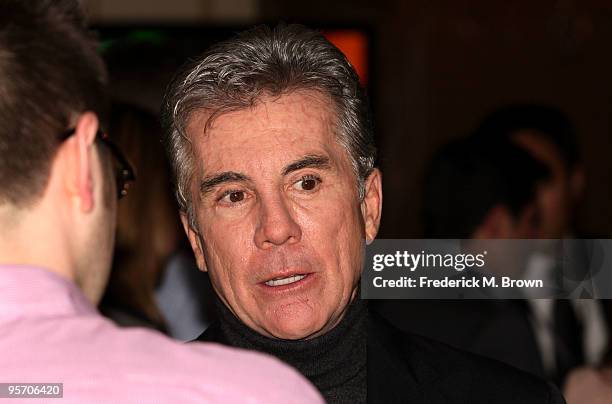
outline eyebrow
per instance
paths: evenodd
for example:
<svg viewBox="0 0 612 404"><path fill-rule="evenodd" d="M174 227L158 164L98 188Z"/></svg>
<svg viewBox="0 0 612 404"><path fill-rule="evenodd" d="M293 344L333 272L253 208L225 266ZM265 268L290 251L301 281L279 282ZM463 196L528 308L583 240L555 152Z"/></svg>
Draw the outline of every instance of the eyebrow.
<svg viewBox="0 0 612 404"><path fill-rule="evenodd" d="M244 174L232 171L228 171L204 178L200 184L200 193L204 195L211 192L216 186L229 182L244 182L251 181L251 178ZM327 169L331 168L330 161L328 157L321 155L307 155L302 158L288 165L283 169L282 173L283 177L292 172L305 168L318 168Z"/></svg>
<svg viewBox="0 0 612 404"><path fill-rule="evenodd" d="M331 168L330 161L328 157L321 155L307 155L302 158L286 166L283 170L282 174L284 176L292 172L305 168L318 168L327 169Z"/></svg>
<svg viewBox="0 0 612 404"><path fill-rule="evenodd" d="M221 184L228 182L243 182L251 180L249 177L243 174L235 172L224 172L213 176L206 177L201 181L200 186L200 190L201 194L205 194L211 192L213 188Z"/></svg>

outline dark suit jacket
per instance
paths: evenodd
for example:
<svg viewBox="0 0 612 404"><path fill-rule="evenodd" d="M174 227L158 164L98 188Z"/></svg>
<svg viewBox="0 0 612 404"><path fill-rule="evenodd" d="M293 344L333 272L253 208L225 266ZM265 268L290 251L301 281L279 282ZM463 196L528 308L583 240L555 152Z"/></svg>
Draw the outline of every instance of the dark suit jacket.
<svg viewBox="0 0 612 404"><path fill-rule="evenodd" d="M371 311L368 338L368 403L413 403L444 404L454 403L477 404L505 403L512 404L548 403L553 404L565 402L558 390L551 384L529 374L496 361L465 352L435 341L401 332L377 314Z"/></svg>
<svg viewBox="0 0 612 404"><path fill-rule="evenodd" d="M456 348L497 360L540 377L546 377L539 349L529 317L529 309L526 302L519 300L381 300L370 306L396 327L405 332L422 336L447 344Z"/></svg>

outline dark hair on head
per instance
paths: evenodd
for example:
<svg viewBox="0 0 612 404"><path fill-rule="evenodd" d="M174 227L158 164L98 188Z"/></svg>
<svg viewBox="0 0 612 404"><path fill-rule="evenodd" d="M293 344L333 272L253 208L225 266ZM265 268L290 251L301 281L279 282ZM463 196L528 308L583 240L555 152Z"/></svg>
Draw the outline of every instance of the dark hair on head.
<svg viewBox="0 0 612 404"><path fill-rule="evenodd" d="M520 131L525 130L532 130L552 143L557 149L567 168L572 169L580 160L580 156L574 126L566 114L556 107L534 104L518 104L503 107L496 110L485 117L478 131L487 136L510 137Z"/></svg>
<svg viewBox="0 0 612 404"><path fill-rule="evenodd" d="M550 174L547 168L518 146L506 139L485 140L480 137L472 136L454 141L446 145L435 155L428 168L425 180L424 205L425 236L431 238L469 238L483 221L490 210L500 204L506 207L516 219L528 204L535 200L537 184L548 178Z"/></svg>
<svg viewBox="0 0 612 404"><path fill-rule="evenodd" d="M342 53L319 33L302 26L281 24L273 28L262 25L242 33L234 38L217 44L179 72L169 87L163 106L162 114L166 147L174 170L178 202L181 209L193 219L188 188L192 174L192 151L185 129L192 112L202 110L212 113L209 121L223 112L243 109L253 106L264 96L276 97L297 90L310 90L318 92L331 101L336 117L336 134L338 141L347 151L355 172L360 197L363 197L363 183L374 167L376 156L371 119L366 95L353 68Z"/></svg>
<svg viewBox="0 0 612 404"><path fill-rule="evenodd" d="M101 59L97 54L97 42L87 29L77 0L44 0L34 1L12 0L0 0L0 136L0 204L9 203L21 207L28 206L40 197L46 186L51 162L59 144L58 138L61 133L67 130L79 114L88 110L97 113L100 119L104 120L106 101L106 71Z"/></svg>

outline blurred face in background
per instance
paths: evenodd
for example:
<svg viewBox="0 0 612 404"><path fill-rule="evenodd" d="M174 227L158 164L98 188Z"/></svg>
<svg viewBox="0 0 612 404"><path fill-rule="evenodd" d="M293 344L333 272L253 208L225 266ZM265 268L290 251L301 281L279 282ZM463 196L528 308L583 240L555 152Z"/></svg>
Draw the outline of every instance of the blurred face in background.
<svg viewBox="0 0 612 404"><path fill-rule="evenodd" d="M568 236L572 231L571 227L576 203L582 191L582 172L578 169L574 172L570 172L566 163L556 145L537 132L526 130L513 134L513 139L536 159L545 164L551 172L551 178L539 188L538 201L541 216L540 221L541 225L538 234L539 238L560 238Z"/></svg>
<svg viewBox="0 0 612 404"><path fill-rule="evenodd" d="M541 226L541 217L536 202L527 203L519 213L513 214L506 205L500 204L496 205L486 214L483 220L477 227L470 238L475 239L526 239L537 238L539 230ZM539 185L538 189L542 188Z"/></svg>
<svg viewBox="0 0 612 404"><path fill-rule="evenodd" d="M379 224L365 219L367 208L379 209L380 197L359 200L355 175L347 152L336 140L332 102L316 92L296 91L279 97L263 97L251 108L223 114L215 118L211 126L204 132L208 113L194 114L187 128L194 150L195 159L191 196L197 229L192 228L183 220L200 268L209 272L214 289L228 308L247 326L265 336L286 339L310 338L326 333L338 323L356 293L362 265L362 249L365 236L373 239ZM380 189L380 176L376 169L367 181Z"/></svg>

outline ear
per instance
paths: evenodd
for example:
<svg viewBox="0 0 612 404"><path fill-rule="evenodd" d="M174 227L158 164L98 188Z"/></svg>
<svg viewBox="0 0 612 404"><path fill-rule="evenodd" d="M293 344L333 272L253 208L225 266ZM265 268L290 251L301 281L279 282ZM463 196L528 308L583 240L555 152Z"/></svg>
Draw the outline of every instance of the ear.
<svg viewBox="0 0 612 404"><path fill-rule="evenodd" d="M360 206L363 219L366 239L366 243L368 244L372 243L376 236L379 228L382 210L382 175L379 169L375 168L365 181L365 194Z"/></svg>
<svg viewBox="0 0 612 404"><path fill-rule="evenodd" d="M94 208L93 181L93 163L94 143L99 123L96 114L92 112L85 112L79 117L75 126L75 133L66 143L66 147L70 157L69 175L67 175L67 187L68 191L72 197L77 198L81 211L85 213L89 212Z"/></svg>
<svg viewBox="0 0 612 404"><path fill-rule="evenodd" d="M180 218L185 232L187 236L195 256L197 265L200 270L204 272L208 272L206 262L204 257L201 237L198 231L191 226L189 219L186 213L180 211Z"/></svg>

